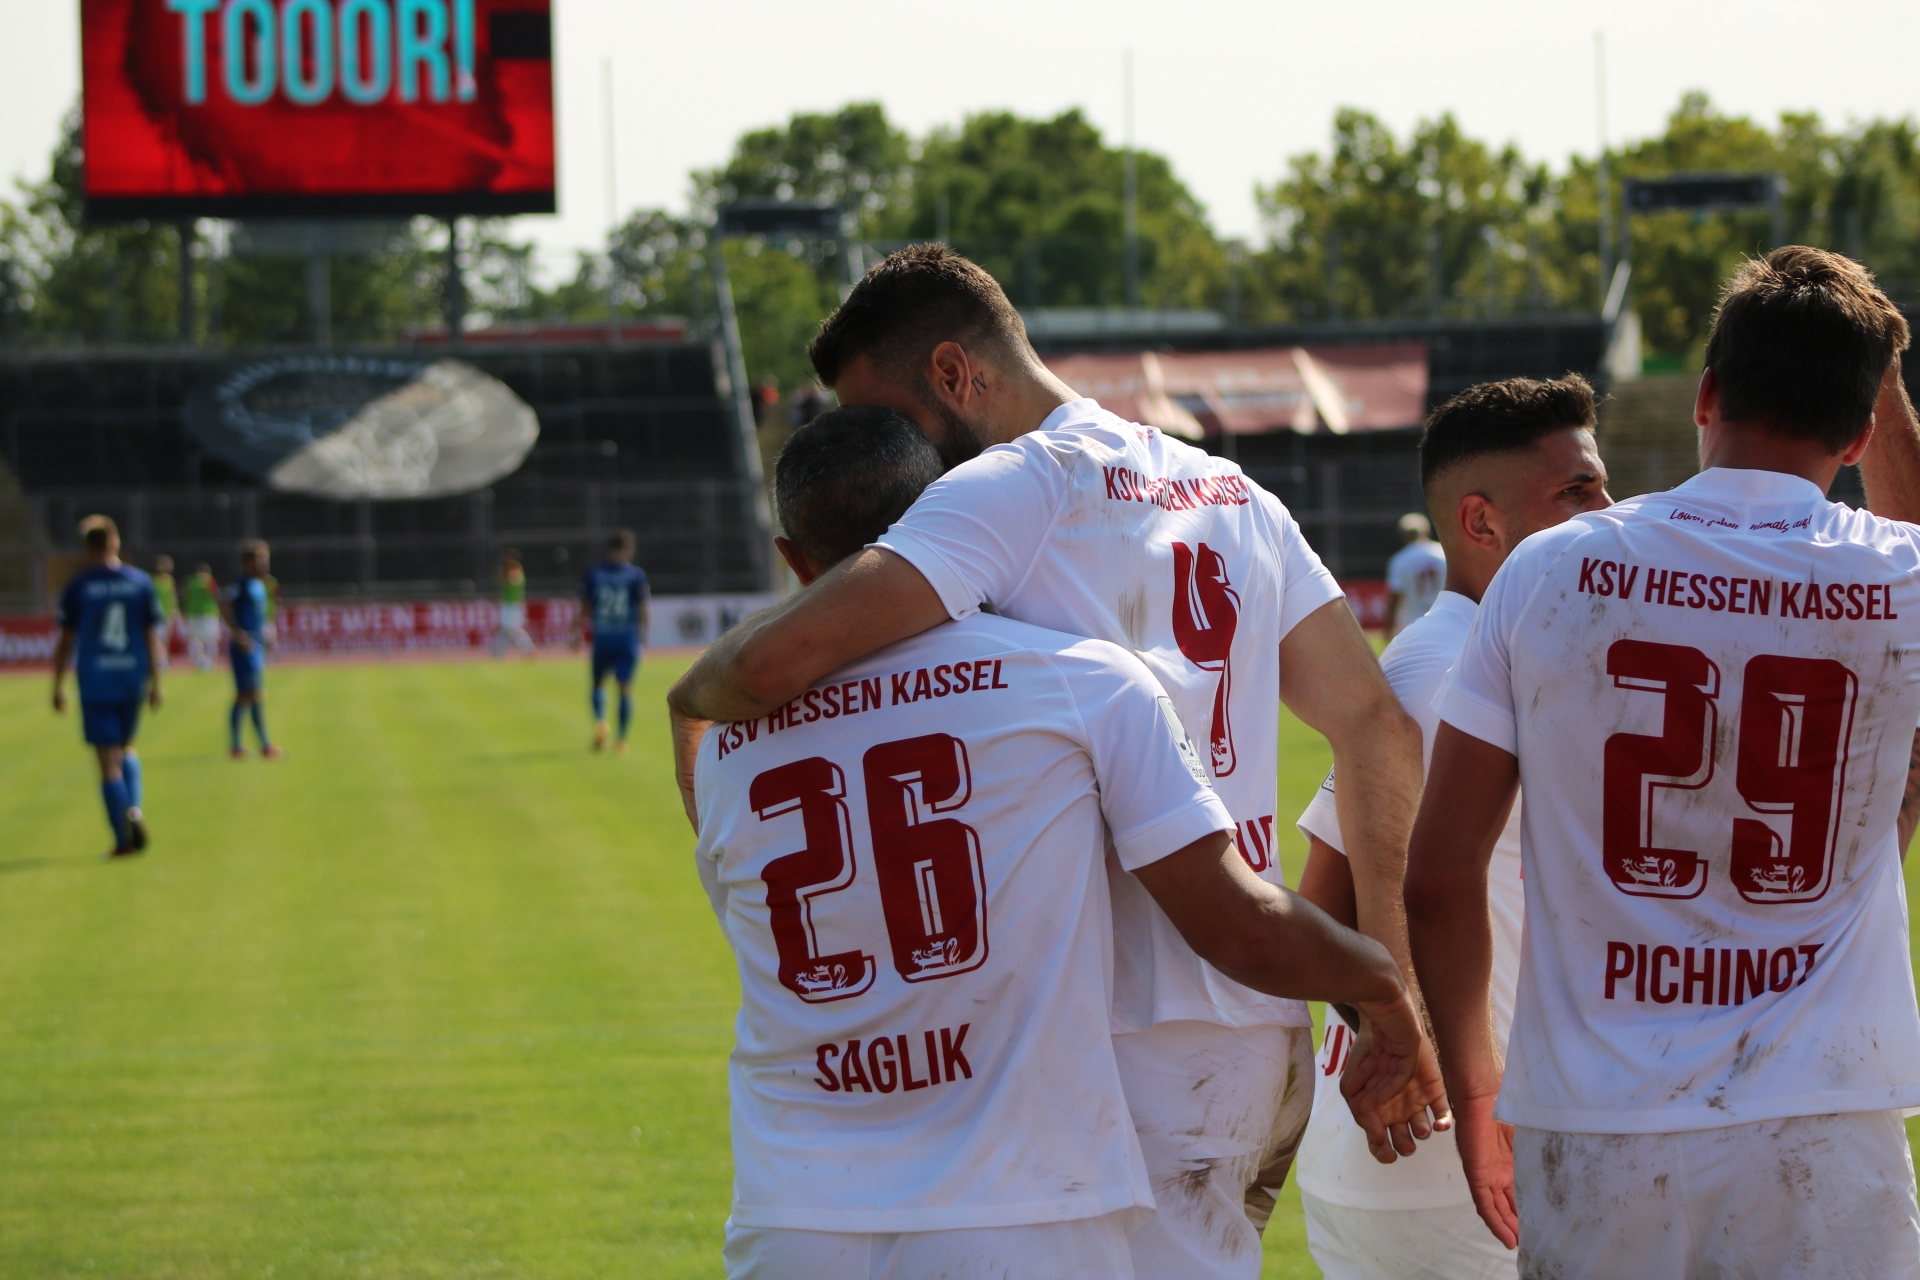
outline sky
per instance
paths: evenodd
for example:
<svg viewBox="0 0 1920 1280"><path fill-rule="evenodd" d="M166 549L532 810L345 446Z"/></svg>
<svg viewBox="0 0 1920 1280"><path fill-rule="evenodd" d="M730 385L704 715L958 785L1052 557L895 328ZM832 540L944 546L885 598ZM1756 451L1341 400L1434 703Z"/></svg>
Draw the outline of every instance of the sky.
<svg viewBox="0 0 1920 1280"><path fill-rule="evenodd" d="M1920 48L1920 4L1874 0L1609 0L1608 4L1532 0L1374 0L1361 4L1188 0L1173 6L1135 1L991 0L923 8L890 0L844 0L807 6L772 0L653 4L630 0L554 0L561 212L518 220L516 235L537 241L548 277L567 271L575 250L600 245L609 221L604 66L612 65L615 191L621 213L639 206L685 207L689 170L722 163L740 132L853 101L879 100L895 123L916 134L989 108L1045 117L1078 106L1117 143L1123 136L1123 62L1132 50L1137 145L1167 155L1223 235L1259 238L1254 186L1283 174L1287 156L1326 146L1334 110L1347 104L1372 110L1403 135L1417 120L1451 110L1470 133L1562 167L1568 154L1597 148L1596 32L1605 38L1607 129L1614 142L1657 133L1684 91L1703 88L1721 108L1773 121L1782 110L1815 110L1832 123L1920 112L1914 51ZM0 57L0 180L43 177L60 119L79 93L78 0L14 0Z"/></svg>

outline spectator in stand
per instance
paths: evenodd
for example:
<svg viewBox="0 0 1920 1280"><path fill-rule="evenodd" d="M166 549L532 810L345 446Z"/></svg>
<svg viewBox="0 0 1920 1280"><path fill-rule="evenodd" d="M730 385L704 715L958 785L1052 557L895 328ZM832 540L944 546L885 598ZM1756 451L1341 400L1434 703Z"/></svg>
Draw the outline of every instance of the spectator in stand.
<svg viewBox="0 0 1920 1280"><path fill-rule="evenodd" d="M1390 635L1395 636L1427 613L1442 592L1446 574L1446 558L1443 549L1432 539L1429 520L1418 512L1401 516L1398 527L1404 545L1388 562L1387 573Z"/></svg>

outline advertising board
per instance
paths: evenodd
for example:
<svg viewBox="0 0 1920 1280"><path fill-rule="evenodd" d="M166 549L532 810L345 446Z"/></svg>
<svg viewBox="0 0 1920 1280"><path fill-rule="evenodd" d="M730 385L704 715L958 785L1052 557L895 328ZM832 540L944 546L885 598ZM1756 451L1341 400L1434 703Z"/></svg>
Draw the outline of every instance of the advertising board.
<svg viewBox="0 0 1920 1280"><path fill-rule="evenodd" d="M534 213L554 211L555 161L550 0L82 0L85 196L92 219Z"/></svg>

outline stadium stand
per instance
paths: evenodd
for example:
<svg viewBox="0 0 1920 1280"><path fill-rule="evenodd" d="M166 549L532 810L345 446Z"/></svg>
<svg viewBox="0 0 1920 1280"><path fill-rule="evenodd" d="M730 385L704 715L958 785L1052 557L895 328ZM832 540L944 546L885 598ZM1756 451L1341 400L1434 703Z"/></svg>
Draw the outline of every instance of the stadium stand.
<svg viewBox="0 0 1920 1280"><path fill-rule="evenodd" d="M275 570L288 594L306 597L407 598L487 592L502 546L521 549L535 593L567 593L615 526L635 530L640 560L663 595L750 592L764 589L768 553L762 489L749 476L724 379L724 361L707 341L472 344L452 353L500 379L537 411L542 436L519 471L487 488L456 497L422 500L335 502L272 491L200 450L182 424L182 404L197 385L257 353L171 349L13 352L0 355L0 449L19 491L0 481L0 545L0 588L16 608L26 574L19 560L72 549L75 521L95 510L117 519L135 564L163 551L182 564L208 560L223 577L230 572L239 539L262 536L273 544ZM421 350L354 351L356 354L420 356Z"/></svg>

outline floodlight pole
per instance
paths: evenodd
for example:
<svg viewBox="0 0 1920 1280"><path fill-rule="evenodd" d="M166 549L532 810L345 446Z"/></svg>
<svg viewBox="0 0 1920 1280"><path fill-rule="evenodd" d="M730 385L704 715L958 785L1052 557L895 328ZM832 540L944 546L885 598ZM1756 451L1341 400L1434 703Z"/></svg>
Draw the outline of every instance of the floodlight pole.
<svg viewBox="0 0 1920 1280"><path fill-rule="evenodd" d="M1140 307L1137 178L1136 156L1134 142L1133 54L1130 48L1125 51L1123 84L1125 137L1124 170L1125 295L1127 308L1135 311Z"/></svg>
<svg viewBox="0 0 1920 1280"><path fill-rule="evenodd" d="M178 267L178 296L179 341L183 346L194 344L197 325L192 252L195 239L195 223L191 218L179 220L177 225L179 262Z"/></svg>
<svg viewBox="0 0 1920 1280"><path fill-rule="evenodd" d="M443 297L443 312L450 348L462 345L466 303L466 297L459 256L459 230L457 217L450 217L445 221L448 229Z"/></svg>
<svg viewBox="0 0 1920 1280"><path fill-rule="evenodd" d="M713 277L721 341L726 365L727 399L734 410L736 443L743 469L750 483L753 522L759 536L749 540L754 570L768 591L778 590L776 571L770 551L772 522L760 454L757 425L748 385L735 307L724 255L724 238L722 225L717 221L710 234L708 253Z"/></svg>

